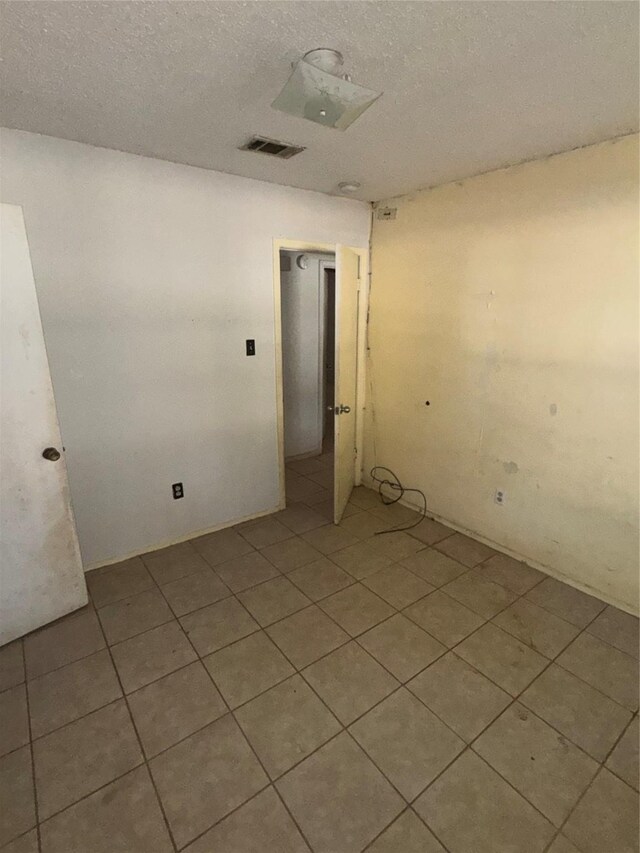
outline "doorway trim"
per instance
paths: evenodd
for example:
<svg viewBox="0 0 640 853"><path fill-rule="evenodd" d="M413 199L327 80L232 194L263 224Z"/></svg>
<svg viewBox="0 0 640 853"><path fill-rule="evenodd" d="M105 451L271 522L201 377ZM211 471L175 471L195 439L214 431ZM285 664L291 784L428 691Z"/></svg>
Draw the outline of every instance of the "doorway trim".
<svg viewBox="0 0 640 853"><path fill-rule="evenodd" d="M279 481L279 510L286 508L284 436L283 354L282 349L281 292L280 251L290 251L308 253L332 253L336 255L339 244L282 239L274 239L273 246L274 336L278 449ZM363 247L345 246L358 255L360 262L360 281L357 338L356 405L356 461L355 480L357 486L361 483L365 389L365 356L366 324L368 300L368 249Z"/></svg>

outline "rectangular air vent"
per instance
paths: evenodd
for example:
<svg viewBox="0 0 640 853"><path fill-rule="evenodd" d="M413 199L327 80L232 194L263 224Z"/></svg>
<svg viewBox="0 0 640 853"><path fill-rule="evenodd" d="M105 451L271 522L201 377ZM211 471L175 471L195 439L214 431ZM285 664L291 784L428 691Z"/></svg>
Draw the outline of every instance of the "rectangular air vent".
<svg viewBox="0 0 640 853"><path fill-rule="evenodd" d="M281 159L288 159L302 152L306 148L262 137L254 136L245 144L240 146L240 150L255 151L277 157Z"/></svg>

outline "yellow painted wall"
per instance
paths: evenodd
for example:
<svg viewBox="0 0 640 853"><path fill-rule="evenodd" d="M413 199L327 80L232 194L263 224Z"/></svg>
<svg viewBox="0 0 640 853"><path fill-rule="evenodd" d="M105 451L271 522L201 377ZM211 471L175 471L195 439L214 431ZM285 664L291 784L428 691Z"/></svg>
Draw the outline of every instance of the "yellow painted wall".
<svg viewBox="0 0 640 853"><path fill-rule="evenodd" d="M424 489L431 513L566 581L635 613L638 609L638 136L631 136L380 203L398 209L395 221L374 221L369 342L369 397L367 405L365 472L374 464L389 465L406 485ZM493 502L496 488L507 492L503 507Z"/></svg>

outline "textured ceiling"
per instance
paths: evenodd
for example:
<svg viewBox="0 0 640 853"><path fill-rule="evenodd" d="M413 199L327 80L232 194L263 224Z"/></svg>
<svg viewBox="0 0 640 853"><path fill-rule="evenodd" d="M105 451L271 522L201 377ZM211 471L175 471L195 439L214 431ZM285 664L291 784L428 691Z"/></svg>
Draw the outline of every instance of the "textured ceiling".
<svg viewBox="0 0 640 853"><path fill-rule="evenodd" d="M6 126L325 192L335 192L339 180L361 181L360 198L375 200L638 130L638 4L634 2L529 2L314 2L197 2L1 1L2 43L0 122ZM290 63L316 46L333 46L345 54L345 68L356 82L385 93L350 129L343 133L277 112L270 105L290 73ZM289 162L236 150L254 132L306 146L308 150Z"/></svg>

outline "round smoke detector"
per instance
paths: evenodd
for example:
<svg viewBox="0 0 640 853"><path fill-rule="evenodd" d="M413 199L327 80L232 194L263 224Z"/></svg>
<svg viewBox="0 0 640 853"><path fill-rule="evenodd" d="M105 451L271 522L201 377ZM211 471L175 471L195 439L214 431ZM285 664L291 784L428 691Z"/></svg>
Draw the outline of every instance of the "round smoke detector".
<svg viewBox="0 0 640 853"><path fill-rule="evenodd" d="M308 267L308 259L307 255L302 254L297 257L296 262L297 266L302 270L306 270Z"/></svg>
<svg viewBox="0 0 640 853"><path fill-rule="evenodd" d="M343 181L338 184L338 188L341 192L346 193L352 193L356 192L361 188L361 184L356 181Z"/></svg>

